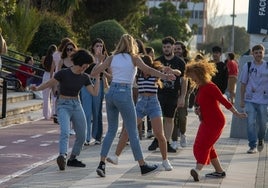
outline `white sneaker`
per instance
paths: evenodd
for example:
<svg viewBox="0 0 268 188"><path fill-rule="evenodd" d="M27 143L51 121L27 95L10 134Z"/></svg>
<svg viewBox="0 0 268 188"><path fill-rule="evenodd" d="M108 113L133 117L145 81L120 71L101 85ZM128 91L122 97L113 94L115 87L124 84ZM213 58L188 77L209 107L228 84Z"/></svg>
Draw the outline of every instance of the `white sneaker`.
<svg viewBox="0 0 268 188"><path fill-rule="evenodd" d="M168 159L165 160L164 161L163 159L162 164L166 171L171 171L173 168Z"/></svg>
<svg viewBox="0 0 268 188"><path fill-rule="evenodd" d="M108 156L106 160L111 163L115 165L119 164L118 163L118 156L114 155L112 156Z"/></svg>
<svg viewBox="0 0 268 188"><path fill-rule="evenodd" d="M171 147L176 150L178 149L178 141L174 141L171 143Z"/></svg>
<svg viewBox="0 0 268 188"><path fill-rule="evenodd" d="M71 135L75 135L75 133L74 129L71 129L69 133Z"/></svg>
<svg viewBox="0 0 268 188"><path fill-rule="evenodd" d="M186 147L187 145L187 143L186 136L182 134L180 137L180 143L181 147Z"/></svg>
<svg viewBox="0 0 268 188"><path fill-rule="evenodd" d="M252 154L257 153L257 152L256 148L250 148L247 152L248 154Z"/></svg>

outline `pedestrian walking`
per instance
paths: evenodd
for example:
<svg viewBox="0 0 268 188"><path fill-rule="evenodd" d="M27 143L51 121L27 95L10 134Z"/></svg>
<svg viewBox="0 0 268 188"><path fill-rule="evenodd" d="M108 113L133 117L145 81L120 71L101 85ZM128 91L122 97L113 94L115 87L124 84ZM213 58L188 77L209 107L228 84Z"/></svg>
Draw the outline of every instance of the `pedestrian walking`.
<svg viewBox="0 0 268 188"><path fill-rule="evenodd" d="M247 133L249 149L246 153L252 154L257 152L257 149L260 153L263 149L264 145L264 139L266 134L267 128L266 123L267 125L267 117L268 95L268 62L263 59L264 57L265 49L263 45L259 44L252 47L252 53L254 58L253 61L248 62L244 64L239 81L241 82L241 96L240 107L245 110L248 115L247 122Z"/></svg>

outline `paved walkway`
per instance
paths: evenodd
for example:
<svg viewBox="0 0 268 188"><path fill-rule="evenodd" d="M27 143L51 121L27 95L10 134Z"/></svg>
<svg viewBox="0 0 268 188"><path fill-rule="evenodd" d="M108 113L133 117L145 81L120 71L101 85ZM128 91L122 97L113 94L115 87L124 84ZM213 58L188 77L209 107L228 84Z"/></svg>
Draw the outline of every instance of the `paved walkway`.
<svg viewBox="0 0 268 188"><path fill-rule="evenodd" d="M99 161L100 146L89 146L84 148L79 158L87 164L86 168L76 168L66 167L66 171L59 171L55 161L55 159L23 175L12 180L12 186L9 182L9 188L22 188L26 187L37 188L43 187L50 188L58 187L65 188L98 187L121 188L132 188L153 187L157 188L164 187L188 187L195 188L199 187L206 188L255 188L253 187L263 188L268 187L268 180L267 143L265 143L265 148L261 153L251 154L245 154L248 148L246 139L239 139L229 138L230 133L231 113L225 110L227 120L227 124L220 139L216 144L216 148L223 166L226 171L227 177L223 179L218 179L204 178L206 173L213 171L212 166L206 166L201 173L201 180L198 182L194 182L189 172L196 165L192 151L192 146L199 122L195 114L191 111L188 116L188 123L187 132L188 146L184 149L179 149L176 154L169 154L169 159L174 167L174 171L165 171L161 168L155 173L145 176L141 176L138 165L134 160L129 146L125 148L124 152L120 157L118 166L107 163L106 168L106 177L102 178L98 177L95 171ZM144 152L144 156L148 162L161 162L160 151L151 152L147 151L147 147L151 142L151 140L145 139L140 142ZM117 137L113 144L112 152L118 140Z"/></svg>

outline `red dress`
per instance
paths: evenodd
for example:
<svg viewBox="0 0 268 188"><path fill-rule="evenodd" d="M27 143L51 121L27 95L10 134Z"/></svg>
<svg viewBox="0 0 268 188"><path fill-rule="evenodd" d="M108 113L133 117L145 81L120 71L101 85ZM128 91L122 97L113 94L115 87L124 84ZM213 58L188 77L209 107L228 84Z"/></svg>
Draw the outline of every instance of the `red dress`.
<svg viewBox="0 0 268 188"><path fill-rule="evenodd" d="M200 86L196 98L196 102L200 108L200 117L201 121L195 140L193 148L194 155L196 159L197 163L205 165L210 164L211 159L217 158L217 154L215 150L214 145L219 138L221 134L225 124L225 118L223 113L220 107L220 103L228 109L232 108L232 104L223 96L221 92L215 84L211 82L210 83Z"/></svg>

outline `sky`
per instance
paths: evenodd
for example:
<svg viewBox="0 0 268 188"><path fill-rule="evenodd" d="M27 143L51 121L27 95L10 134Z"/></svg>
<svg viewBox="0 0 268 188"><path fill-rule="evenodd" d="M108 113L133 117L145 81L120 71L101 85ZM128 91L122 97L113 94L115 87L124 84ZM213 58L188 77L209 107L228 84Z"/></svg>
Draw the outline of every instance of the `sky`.
<svg viewBox="0 0 268 188"><path fill-rule="evenodd" d="M230 15L234 14L233 13L233 0L207 0L210 1L216 1L218 8L218 16L227 15L224 17L219 17L219 24L222 25L228 25L232 24L232 19ZM247 28L247 16L248 12L249 0L234 0L235 2L235 13L237 16L235 19L235 25L240 27L244 27ZM244 15L241 15L242 14Z"/></svg>
<svg viewBox="0 0 268 188"><path fill-rule="evenodd" d="M219 12L223 12L221 13L226 14L228 15L232 14L233 10L233 0L215 0L219 6ZM235 12L236 14L243 13L248 13L248 8L249 0L235 0Z"/></svg>

